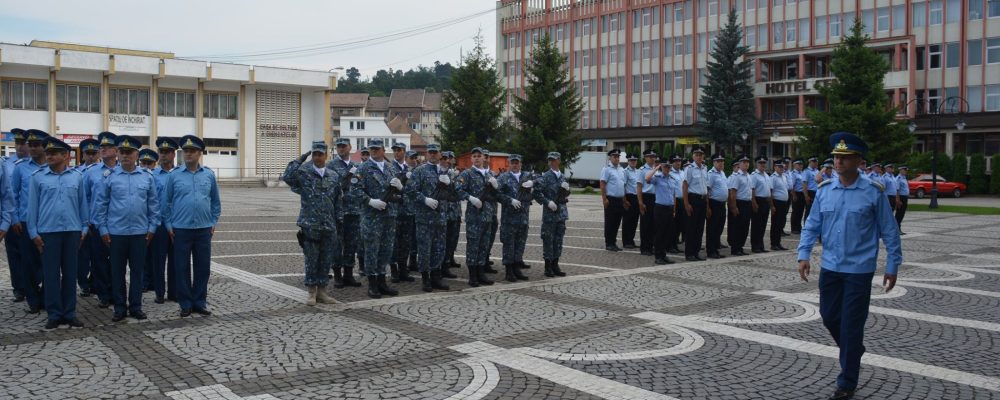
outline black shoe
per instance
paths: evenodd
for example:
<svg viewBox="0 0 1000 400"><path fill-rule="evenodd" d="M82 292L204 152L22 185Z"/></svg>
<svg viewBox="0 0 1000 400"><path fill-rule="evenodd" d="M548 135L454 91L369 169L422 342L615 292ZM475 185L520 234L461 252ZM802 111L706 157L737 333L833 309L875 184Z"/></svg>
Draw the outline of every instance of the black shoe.
<svg viewBox="0 0 1000 400"><path fill-rule="evenodd" d="M495 274L499 272L499 271L491 267L492 264L489 264L485 265L480 266L482 267L482 271L486 273Z"/></svg>
<svg viewBox="0 0 1000 400"><path fill-rule="evenodd" d="M40 312L40 307L36 306L29 306L29 308L27 311L28 314L39 314Z"/></svg>
<svg viewBox="0 0 1000 400"><path fill-rule="evenodd" d="M562 271L561 270L558 263L560 259L556 259L552 260L552 267L553 273L557 276L562 277L566 276L566 273Z"/></svg>
<svg viewBox="0 0 1000 400"><path fill-rule="evenodd" d="M398 266L399 265L395 263L391 263L390 266L390 278L391 276L390 282L395 283L399 283L400 281L400 277L399 279L400 274Z"/></svg>
<svg viewBox="0 0 1000 400"><path fill-rule="evenodd" d="M431 283L431 287L436 290L449 291L450 287L442 282L442 277L441 270L432 270L430 273Z"/></svg>
<svg viewBox="0 0 1000 400"><path fill-rule="evenodd" d="M520 266L525 264L522 262L520 262L513 265L512 271L516 280L529 280L529 278L521 272L521 268Z"/></svg>
<svg viewBox="0 0 1000 400"><path fill-rule="evenodd" d="M66 323L69 327L74 328L83 328L85 325L80 321L76 318L72 318L74 319L67 320L63 320L62 323Z"/></svg>
<svg viewBox="0 0 1000 400"><path fill-rule="evenodd" d="M905 234L907 233L903 232L898 233L902 236L903 235L907 235Z"/></svg>
<svg viewBox="0 0 1000 400"><path fill-rule="evenodd" d="M706 260L698 256L688 256L684 258L686 259L684 260L691 262L704 261Z"/></svg>
<svg viewBox="0 0 1000 400"><path fill-rule="evenodd" d="M491 260L487 260L486 266L492 266L496 264Z"/></svg>
<svg viewBox="0 0 1000 400"><path fill-rule="evenodd" d="M146 313L140 310L138 311L133 311L129 312L130 316L137 320L146 320L148 317Z"/></svg>
<svg viewBox="0 0 1000 400"><path fill-rule="evenodd" d="M439 272L441 277L444 278L453 279L458 278L458 276L450 271L450 267L448 267L447 262L440 267Z"/></svg>
<svg viewBox="0 0 1000 400"><path fill-rule="evenodd" d="M113 322L119 322L125 319L125 317L126 317L124 312L121 313L115 312L111 320Z"/></svg>
<svg viewBox="0 0 1000 400"><path fill-rule="evenodd" d="M353 267L343 267L343 280L344 286L349 287L360 287L363 285L356 280L353 274Z"/></svg>
<svg viewBox="0 0 1000 400"><path fill-rule="evenodd" d="M614 245L611 246L606 246L606 250L608 251L617 252L623 250Z"/></svg>
<svg viewBox="0 0 1000 400"><path fill-rule="evenodd" d="M544 273L545 277L554 277L555 275L552 269L552 261L550 260L545 260Z"/></svg>
<svg viewBox="0 0 1000 400"><path fill-rule="evenodd" d="M24 295L20 293L16 293L14 296L13 302L15 302L16 303L25 301L25 297Z"/></svg>
<svg viewBox="0 0 1000 400"><path fill-rule="evenodd" d="M333 286L338 289L344 287L344 282L342 268L336 266L333 270Z"/></svg>
<svg viewBox="0 0 1000 400"><path fill-rule="evenodd" d="M58 320L50 320L52 319L48 320L47 321L44 327L47 330L55 329L60 325L60 321Z"/></svg>
<svg viewBox="0 0 1000 400"><path fill-rule="evenodd" d="M714 253L712 254L708 254L708 258L713 259L720 259L724 258L724 256L718 253Z"/></svg>
<svg viewBox="0 0 1000 400"><path fill-rule="evenodd" d="M638 247L634 244L623 244L622 248L623 247L625 249L635 249Z"/></svg>
<svg viewBox="0 0 1000 400"><path fill-rule="evenodd" d="M487 265L479 265L476 269L476 278L479 284L482 285L489 286L495 283L487 277L486 272Z"/></svg>
<svg viewBox="0 0 1000 400"><path fill-rule="evenodd" d="M104 300L100 300L100 301L98 305L99 308L106 309L110 307L110 303L108 301Z"/></svg>
<svg viewBox="0 0 1000 400"><path fill-rule="evenodd" d="M505 273L504 280L508 281L509 282L517 282L518 279L515 277L513 271L516 268L511 264L505 264Z"/></svg>
<svg viewBox="0 0 1000 400"><path fill-rule="evenodd" d="M92 295L92 291L88 288L83 288L85 289L81 289L79 296L83 298L91 297Z"/></svg>
<svg viewBox="0 0 1000 400"><path fill-rule="evenodd" d="M680 254L681 252L678 248L667 249L667 253L672 254Z"/></svg>
<svg viewBox="0 0 1000 400"><path fill-rule="evenodd" d="M672 262L668 260L668 259L664 257L665 258L656 258L654 262L657 265L663 265L672 264Z"/></svg>
<svg viewBox="0 0 1000 400"><path fill-rule="evenodd" d="M792 230L791 233L794 234L801 234L801 231L797 230Z"/></svg>
<svg viewBox="0 0 1000 400"><path fill-rule="evenodd" d="M377 275L377 289L379 293L385 295L394 296L398 295L398 291L392 288L387 285L385 275Z"/></svg>
<svg viewBox="0 0 1000 400"><path fill-rule="evenodd" d="M477 277L478 276L477 269L476 265L469 264L467 267L469 275L468 282L469 287L480 287Z"/></svg>
<svg viewBox="0 0 1000 400"><path fill-rule="evenodd" d="M180 313L180 317L189 317L191 314L191 309L181 309Z"/></svg>
<svg viewBox="0 0 1000 400"><path fill-rule="evenodd" d="M157 304L163 304L165 303L165 299L162 297L156 297L154 301Z"/></svg>
<svg viewBox="0 0 1000 400"><path fill-rule="evenodd" d="M167 301L171 302L175 302L177 301L175 296L167 295L166 298Z"/></svg>
<svg viewBox="0 0 1000 400"><path fill-rule="evenodd" d="M782 231L781 236L785 237L787 236L791 236L791 234L789 233L783 232Z"/></svg>
<svg viewBox="0 0 1000 400"><path fill-rule="evenodd" d="M651 251L645 250L641 250L643 251L640 251L640 255L645 256L652 256L655 254Z"/></svg>
<svg viewBox="0 0 1000 400"><path fill-rule="evenodd" d="M212 313L206 309L197 307L193 307L192 310L194 313L205 316L210 316Z"/></svg>
<svg viewBox="0 0 1000 400"><path fill-rule="evenodd" d="M377 299L381 298L382 296L378 289L378 284L376 276L367 276L368 284L367 294L370 298Z"/></svg>
<svg viewBox="0 0 1000 400"><path fill-rule="evenodd" d="M516 267L520 269L530 269L530 265L527 264L522 261L516 264Z"/></svg>
<svg viewBox="0 0 1000 400"><path fill-rule="evenodd" d="M835 392L829 399L832 400L845 400L853 398L855 390L851 390L839 388Z"/></svg>
<svg viewBox="0 0 1000 400"><path fill-rule="evenodd" d="M432 292L433 290L431 283L430 273L428 272L421 272L421 281L422 285L421 287L424 292Z"/></svg>

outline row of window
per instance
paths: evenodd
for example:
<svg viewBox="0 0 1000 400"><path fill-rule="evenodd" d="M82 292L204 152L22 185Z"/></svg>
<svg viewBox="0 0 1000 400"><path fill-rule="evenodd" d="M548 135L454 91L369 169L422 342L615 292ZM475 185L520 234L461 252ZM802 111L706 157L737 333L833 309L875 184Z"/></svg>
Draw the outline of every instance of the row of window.
<svg viewBox="0 0 1000 400"><path fill-rule="evenodd" d="M957 42L931 45L917 47L916 62L916 70L937 69L942 67L949 68L960 67L961 53L961 43ZM985 64L1000 64L1000 38L987 38L985 44L983 39L967 40L967 62L969 66L983 65L985 59Z"/></svg>
<svg viewBox="0 0 1000 400"><path fill-rule="evenodd" d="M48 85L44 83L8 80L3 80L0 84L2 95L2 109L10 109L48 111ZM56 84L56 110L62 112L100 113L101 94L99 85ZM109 113L141 115L149 115L149 89L110 88L109 93ZM195 114L194 92L159 91L158 97L157 115L161 116L194 118ZM238 96L234 94L204 94L204 118L238 119Z"/></svg>
<svg viewBox="0 0 1000 400"><path fill-rule="evenodd" d="M649 107L632 107L632 119L631 124L627 124L625 109L595 110L581 112L580 129L609 128L620 128L628 126L637 127L680 125L693 125L693 106L680 104L659 107L655 106Z"/></svg>
<svg viewBox="0 0 1000 400"><path fill-rule="evenodd" d="M1000 84L988 85L967 86L965 99L968 103L968 112L987 112L1000 111ZM917 98L916 102L921 109L917 111L921 113L935 112L942 108L941 103L947 99L959 96L959 87L948 87L950 88L919 90L916 92ZM942 107L957 112L963 104L959 102L950 102Z"/></svg>

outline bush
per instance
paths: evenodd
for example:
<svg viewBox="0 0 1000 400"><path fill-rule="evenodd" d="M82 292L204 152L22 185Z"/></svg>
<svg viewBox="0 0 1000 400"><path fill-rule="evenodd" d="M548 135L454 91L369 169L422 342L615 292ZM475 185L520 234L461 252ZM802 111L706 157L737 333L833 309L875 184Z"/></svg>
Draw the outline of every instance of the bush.
<svg viewBox="0 0 1000 400"><path fill-rule="evenodd" d="M593 187L588 185L589 186L585 186L582 191L583 194L596 194L597 192Z"/></svg>
<svg viewBox="0 0 1000 400"><path fill-rule="evenodd" d="M955 182L960 182L969 186L970 182L968 176L969 169L968 162L968 158L959 154L952 159L951 166L951 175L943 175Z"/></svg>
<svg viewBox="0 0 1000 400"><path fill-rule="evenodd" d="M969 167L970 171L969 186L970 193L975 194L983 194L988 192L989 184L986 175L986 162L983 154L980 153L972 155Z"/></svg>
<svg viewBox="0 0 1000 400"><path fill-rule="evenodd" d="M954 180L956 179L953 170L952 159L947 154L943 153L938 153L937 167L937 171L938 175L947 179ZM927 173L931 172L930 168L928 168Z"/></svg>
<svg viewBox="0 0 1000 400"><path fill-rule="evenodd" d="M991 162L992 170L990 184L990 193L995 194L1000 194L1000 152L992 156Z"/></svg>
<svg viewBox="0 0 1000 400"><path fill-rule="evenodd" d="M912 153L907 163L909 168L908 179L911 179L922 173L929 173L931 162L931 153Z"/></svg>

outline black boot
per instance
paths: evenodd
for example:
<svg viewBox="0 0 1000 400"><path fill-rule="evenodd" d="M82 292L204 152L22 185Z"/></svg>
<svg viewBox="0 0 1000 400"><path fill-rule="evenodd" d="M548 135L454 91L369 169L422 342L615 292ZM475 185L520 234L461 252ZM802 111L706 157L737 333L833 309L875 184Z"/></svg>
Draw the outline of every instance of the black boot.
<svg viewBox="0 0 1000 400"><path fill-rule="evenodd" d="M469 275L468 282L469 287L479 287L478 278L477 280L478 275L476 266L468 263L467 267Z"/></svg>
<svg viewBox="0 0 1000 400"><path fill-rule="evenodd" d="M439 272L442 278L454 279L458 277L458 276L450 271L450 267L448 264L448 262L444 262L440 267Z"/></svg>
<svg viewBox="0 0 1000 400"><path fill-rule="evenodd" d="M416 262L417 257L415 253L411 254L410 254L408 259L409 271L417 272L418 271L417 260Z"/></svg>
<svg viewBox="0 0 1000 400"><path fill-rule="evenodd" d="M378 289L378 282L376 276L367 276L368 284L368 290L367 292L368 296L374 299L378 299L382 297L382 296Z"/></svg>
<svg viewBox="0 0 1000 400"><path fill-rule="evenodd" d="M385 295L394 296L398 295L398 291L388 286L386 282L386 278L384 274L378 275L377 280L377 289L379 293Z"/></svg>
<svg viewBox="0 0 1000 400"><path fill-rule="evenodd" d="M559 259L557 258L552 261L552 269L554 274L561 277L566 276L566 273L561 271L561 270L558 263L559 263Z"/></svg>
<svg viewBox="0 0 1000 400"><path fill-rule="evenodd" d="M450 268L461 268L462 266L461 264L456 262L454 257L453 255L450 259Z"/></svg>
<svg viewBox="0 0 1000 400"><path fill-rule="evenodd" d="M530 265L528 265L522 261L520 261L517 263L517 267L520 269L529 269L530 267Z"/></svg>
<svg viewBox="0 0 1000 400"><path fill-rule="evenodd" d="M480 285L484 285L489 286L495 283L486 275L488 266L484 264L481 265L477 266L477 279Z"/></svg>
<svg viewBox="0 0 1000 400"><path fill-rule="evenodd" d="M421 272L422 291L426 292L432 292L433 290L431 282L430 273L428 272Z"/></svg>
<svg viewBox="0 0 1000 400"><path fill-rule="evenodd" d="M400 272L397 263L391 263L390 266L390 270L391 282L394 283L399 283L400 281Z"/></svg>
<svg viewBox="0 0 1000 400"><path fill-rule="evenodd" d="M555 276L552 269L552 261L547 259L543 261L545 261L544 271L544 275L547 277L553 277Z"/></svg>
<svg viewBox="0 0 1000 400"><path fill-rule="evenodd" d="M517 268L512 264L504 264L505 268L505 275L504 279L509 282L515 282L518 280L515 276L513 271Z"/></svg>
<svg viewBox="0 0 1000 400"><path fill-rule="evenodd" d="M430 272L432 289L446 291L450 290L450 287L446 285L442 282L442 275L441 270L433 270Z"/></svg>
<svg viewBox="0 0 1000 400"><path fill-rule="evenodd" d="M336 268L333 268L334 276L333 278L334 282L334 288L343 288L344 286L344 282L342 274L342 268L338 267L334 267Z"/></svg>
<svg viewBox="0 0 1000 400"><path fill-rule="evenodd" d="M519 264L524 265L523 261L518 263L514 264L511 269L514 275L514 277L518 280L528 280L529 278L522 273L521 268L517 265Z"/></svg>
<svg viewBox="0 0 1000 400"><path fill-rule="evenodd" d="M490 265L492 264L484 264L480 266L482 270L485 273L497 274L499 271L494 268L493 269Z"/></svg>
<svg viewBox="0 0 1000 400"><path fill-rule="evenodd" d="M399 266L398 271L399 275L398 280L402 282L414 282L415 278L411 277L409 274L410 271L416 271L414 268L415 263L411 264L411 268L407 268L401 265Z"/></svg>
<svg viewBox="0 0 1000 400"><path fill-rule="evenodd" d="M344 286L353 287L360 287L362 284L355 279L353 273L353 267L343 267L343 282Z"/></svg>

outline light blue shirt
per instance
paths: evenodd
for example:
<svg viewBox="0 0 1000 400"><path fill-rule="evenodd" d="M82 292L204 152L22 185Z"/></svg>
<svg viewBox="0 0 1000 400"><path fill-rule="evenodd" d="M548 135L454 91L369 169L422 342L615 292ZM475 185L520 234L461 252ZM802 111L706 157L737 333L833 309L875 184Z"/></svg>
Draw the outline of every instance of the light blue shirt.
<svg viewBox="0 0 1000 400"><path fill-rule="evenodd" d="M819 173L819 170L808 167L802 171L801 175L801 179L806 182L809 191L816 191L818 183L815 180L816 175Z"/></svg>
<svg viewBox="0 0 1000 400"><path fill-rule="evenodd" d="M644 178L649 171L655 169L655 166L650 166L647 164L643 164L643 166L639 168L638 182L643 184L642 193L645 194L655 194L655 190L653 185L643 181Z"/></svg>
<svg viewBox="0 0 1000 400"><path fill-rule="evenodd" d="M95 224L93 220L94 198L94 191L97 187L117 166L109 167L102 162L98 162L98 163L86 169L83 176L84 176L86 188L86 199L91 210L91 215L88 219L90 224Z"/></svg>
<svg viewBox="0 0 1000 400"><path fill-rule="evenodd" d="M606 196L619 198L624 197L625 191L625 170L619 166L606 165L602 171L601 177L601 181L606 183L605 186L605 190Z"/></svg>
<svg viewBox="0 0 1000 400"><path fill-rule="evenodd" d="M161 224L164 222L162 218L162 209L166 203L165 196L166 195L165 186L169 175L173 170L168 171L163 169L159 166L156 166L151 172L155 182L161 213Z"/></svg>
<svg viewBox="0 0 1000 400"><path fill-rule="evenodd" d="M906 175L901 173L896 176L899 196L909 196L910 192L908 182Z"/></svg>
<svg viewBox="0 0 1000 400"><path fill-rule="evenodd" d="M637 193L637 183L641 182L642 178L639 170L630 167L625 169L624 173L625 175L625 194L636 195Z"/></svg>
<svg viewBox="0 0 1000 400"><path fill-rule="evenodd" d="M903 261L898 227L889 204L885 199L885 193L870 181L859 177L851 186L843 187L839 179L825 183L819 189L801 233L800 243L797 250L799 260L809 260L814 243L821 234L823 242L822 268L836 272L861 274L875 272L879 247L878 240L882 239L887 251L886 274L896 274L899 266Z"/></svg>
<svg viewBox="0 0 1000 400"><path fill-rule="evenodd" d="M14 221L11 223L27 222L28 216L28 199L32 174L45 166L45 164L40 164L36 163L30 158L26 158L16 164L14 173L12 175L11 188L14 193L15 201L17 204L17 210L14 216Z"/></svg>
<svg viewBox="0 0 1000 400"><path fill-rule="evenodd" d="M29 238L33 239L44 233L78 231L85 235L88 231L88 221L89 211L85 191L83 176L79 171L69 168L58 174L46 167L35 172L31 177L29 187L27 215L28 230ZM58 251L58 249L53 249L49 251Z"/></svg>
<svg viewBox="0 0 1000 400"><path fill-rule="evenodd" d="M675 206L675 193L674 191L676 186L674 182L675 179L672 174L663 175L662 171L656 171L649 181L655 189L655 204L666 206Z"/></svg>
<svg viewBox="0 0 1000 400"><path fill-rule="evenodd" d="M698 166L694 163L688 165L688 167L683 170L683 180L688 183L688 190L689 194L696 194L704 196L708 193L708 187L707 170L704 165Z"/></svg>
<svg viewBox="0 0 1000 400"><path fill-rule="evenodd" d="M753 196L765 198L771 196L771 180L767 173L755 169L750 175L753 192Z"/></svg>
<svg viewBox="0 0 1000 400"><path fill-rule="evenodd" d="M10 183L12 175L8 171L10 168L10 163L5 162L0 164L0 231L8 231L13 221L16 210L13 192Z"/></svg>
<svg viewBox="0 0 1000 400"><path fill-rule="evenodd" d="M671 178L670 182L673 187L675 198L679 199L683 197L682 187L682 183L684 179L683 171L671 168L671 170L669 174Z"/></svg>
<svg viewBox="0 0 1000 400"><path fill-rule="evenodd" d="M159 207L159 201L153 176L149 171L137 167L132 172L128 172L119 166L95 188L94 210L93 212L95 224L101 235L140 235L148 233L154 233L160 222Z"/></svg>
<svg viewBox="0 0 1000 400"><path fill-rule="evenodd" d="M789 198L787 173L780 174L774 173L770 176L771 182L771 195L775 201L788 201Z"/></svg>
<svg viewBox="0 0 1000 400"><path fill-rule="evenodd" d="M715 201L726 202L728 199L728 189L727 178L724 171L719 171L712 167L708 174L709 189L710 199Z"/></svg>
<svg viewBox="0 0 1000 400"><path fill-rule="evenodd" d="M727 185L728 189L736 189L736 200L748 201L751 200L752 194L751 184L749 175L745 172L741 170L733 172L728 179Z"/></svg>
<svg viewBox="0 0 1000 400"><path fill-rule="evenodd" d="M789 175L791 182L791 187L795 189L793 190L798 193L802 193L804 189L803 190L802 184L803 180L802 173L804 171L792 171L785 173Z"/></svg>
<svg viewBox="0 0 1000 400"><path fill-rule="evenodd" d="M185 166L180 166L169 173L165 187L165 203L162 209L162 219L167 230L171 231L175 228L186 229L199 229L215 227L221 214L221 201L215 175L211 170L201 166L192 173Z"/></svg>
<svg viewBox="0 0 1000 400"><path fill-rule="evenodd" d="M887 196L895 197L898 193L898 189L896 180L894 176L888 173L884 173L880 178L882 183L885 187L885 192Z"/></svg>

